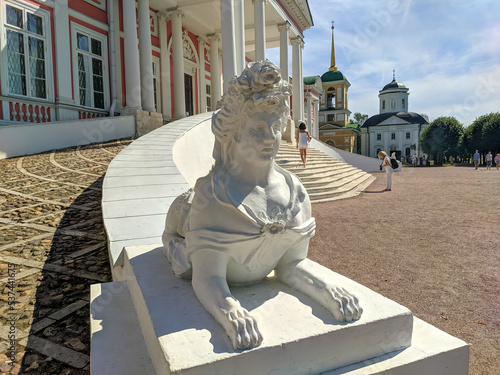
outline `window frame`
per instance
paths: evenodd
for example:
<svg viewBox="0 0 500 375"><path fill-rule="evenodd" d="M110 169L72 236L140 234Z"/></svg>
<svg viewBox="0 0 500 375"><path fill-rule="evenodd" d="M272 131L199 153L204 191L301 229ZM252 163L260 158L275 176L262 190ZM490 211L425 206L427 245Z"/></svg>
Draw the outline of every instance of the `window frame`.
<svg viewBox="0 0 500 375"><path fill-rule="evenodd" d="M107 37L106 35L90 29L71 20L70 26L71 30L71 39L72 47L71 47L73 71L73 91L76 105L85 109L105 112L109 110L110 102L109 71L108 48ZM93 58L93 56L101 58L102 64L103 90L104 108L95 107L94 98L94 87L91 83L91 106L80 104L79 70L78 63L78 54L81 52ZM102 55L100 57L88 51L89 52L78 49L77 34L82 34L100 42ZM90 82L93 82L92 62L90 68L91 77ZM91 42L89 42L90 49L91 51Z"/></svg>
<svg viewBox="0 0 500 375"><path fill-rule="evenodd" d="M0 40L0 50L5 52L0 55L0 75L2 94L9 97L22 99L27 101L50 102L54 101L54 88L52 53L52 48L51 13L47 10L32 4L14 0L6 0L1 2L0 11L0 33L3 37ZM23 34L25 52L24 50L25 65L26 95L14 93L11 93L9 89L9 78L7 46L7 29ZM29 65L29 36L43 41L44 47L45 91L47 97L43 98L31 95L31 75ZM12 25L7 24L7 5L22 11L23 23L22 28ZM43 35L38 34L27 29L28 21L27 23L28 13L41 18Z"/></svg>

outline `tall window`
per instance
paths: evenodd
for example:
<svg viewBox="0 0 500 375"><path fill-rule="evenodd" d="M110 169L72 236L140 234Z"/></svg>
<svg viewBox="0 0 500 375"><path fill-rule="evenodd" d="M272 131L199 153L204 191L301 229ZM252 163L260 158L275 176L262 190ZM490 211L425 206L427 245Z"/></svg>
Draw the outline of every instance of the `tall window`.
<svg viewBox="0 0 500 375"><path fill-rule="evenodd" d="M411 133L410 132L406 132L406 139L411 139Z"/></svg>
<svg viewBox="0 0 500 375"><path fill-rule="evenodd" d="M6 54L7 76L7 80L8 93L11 94L33 98L48 99L47 74L47 29L48 17L45 12L40 10L34 11L7 4L5 4L5 43L4 50Z"/></svg>
<svg viewBox="0 0 500 375"><path fill-rule="evenodd" d="M185 89L185 99L186 111L186 115L189 116L193 115L193 79L191 75L185 74L184 73Z"/></svg>
<svg viewBox="0 0 500 375"><path fill-rule="evenodd" d="M334 115L332 114L327 114L327 121L332 122L334 121Z"/></svg>
<svg viewBox="0 0 500 375"><path fill-rule="evenodd" d="M402 102L402 108L405 109L405 100L403 97Z"/></svg>
<svg viewBox="0 0 500 375"><path fill-rule="evenodd" d="M383 100L382 103L382 109L385 109L385 100Z"/></svg>
<svg viewBox="0 0 500 375"><path fill-rule="evenodd" d="M104 92L104 75L103 52L103 46L101 41L93 37L82 32L77 32L76 37L76 43L78 74L79 103L83 106L105 109Z"/></svg>
<svg viewBox="0 0 500 375"><path fill-rule="evenodd" d="M207 112L213 111L212 110L211 91L211 87L210 85L206 85L206 96Z"/></svg>
<svg viewBox="0 0 500 375"><path fill-rule="evenodd" d="M158 74L157 68L158 64L157 61L153 61L152 64L153 85L154 99L155 109L157 113L158 111L159 106L158 103Z"/></svg>
<svg viewBox="0 0 500 375"><path fill-rule="evenodd" d="M391 140L395 140L396 138L396 134L395 133L391 133Z"/></svg>
<svg viewBox="0 0 500 375"><path fill-rule="evenodd" d="M326 100L327 98L327 102L326 104L327 108L335 108L335 88L331 87L327 89L327 95Z"/></svg>
<svg viewBox="0 0 500 375"><path fill-rule="evenodd" d="M381 140L381 135L382 134L378 133L377 133L376 137L377 135L377 140Z"/></svg>

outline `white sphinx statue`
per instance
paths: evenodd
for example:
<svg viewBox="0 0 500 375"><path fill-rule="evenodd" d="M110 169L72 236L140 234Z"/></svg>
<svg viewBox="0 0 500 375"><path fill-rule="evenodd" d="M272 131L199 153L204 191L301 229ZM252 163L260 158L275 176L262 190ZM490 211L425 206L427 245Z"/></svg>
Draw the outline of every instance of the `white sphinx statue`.
<svg viewBox="0 0 500 375"><path fill-rule="evenodd" d="M311 205L307 192L297 177L276 165L275 158L280 145L282 133L290 117L288 102L292 87L281 79L280 71L271 61L249 63L241 75L232 79L227 93L223 96L221 108L212 117L212 130L216 137L214 149L215 164L207 176L198 179L195 188L177 198L170 207L163 236L164 250L177 277L192 278L192 285L197 298L229 335L235 349L247 349L260 345L263 339L258 327L258 323L231 293L229 286L262 281L273 269L277 279L309 296L329 310L337 321L351 321L359 319L362 313L357 298L342 288L314 275L310 268L313 262L306 258L310 238L315 234L315 220L311 216Z"/></svg>

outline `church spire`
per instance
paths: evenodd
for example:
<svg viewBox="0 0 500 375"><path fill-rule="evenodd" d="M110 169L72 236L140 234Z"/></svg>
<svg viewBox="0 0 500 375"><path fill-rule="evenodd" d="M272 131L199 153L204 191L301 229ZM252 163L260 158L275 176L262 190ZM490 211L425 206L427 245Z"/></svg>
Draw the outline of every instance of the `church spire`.
<svg viewBox="0 0 500 375"><path fill-rule="evenodd" d="M333 33L334 27L334 21L331 21L332 25L331 27L332 31L332 37L331 56L331 66L329 69L329 71L337 71L338 69L336 66L335 56L334 39L334 31Z"/></svg>

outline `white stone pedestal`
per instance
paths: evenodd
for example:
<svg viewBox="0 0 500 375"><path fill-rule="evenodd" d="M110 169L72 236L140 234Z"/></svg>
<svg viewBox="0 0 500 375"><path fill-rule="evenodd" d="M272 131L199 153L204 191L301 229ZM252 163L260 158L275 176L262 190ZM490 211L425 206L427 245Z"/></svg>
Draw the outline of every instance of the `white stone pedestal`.
<svg viewBox="0 0 500 375"><path fill-rule="evenodd" d="M325 272L334 282L339 283L359 298L364 311L361 320L350 323L337 323L326 309L300 293L271 278L260 284L232 289L233 294L256 319L264 339L261 346L247 351L234 351L224 332L197 300L189 282L175 277L159 245L126 248L123 273L126 283L101 284L92 288L91 316L92 336L91 367L92 374L204 374L314 374L327 373L332 375L349 374L412 374L459 375L468 373L468 348L465 343L413 317L408 309L346 278L318 265L319 272ZM136 361L135 367L129 365L131 354Z"/></svg>

